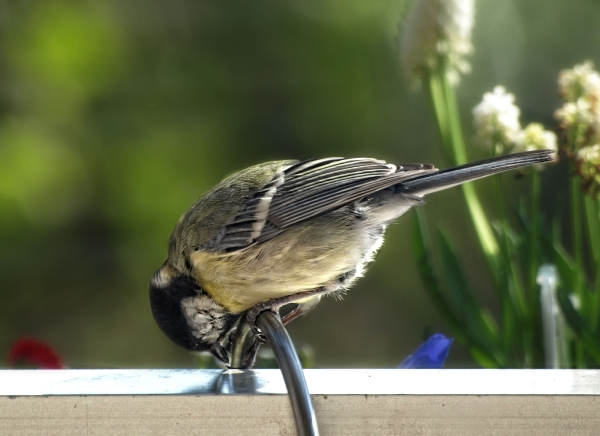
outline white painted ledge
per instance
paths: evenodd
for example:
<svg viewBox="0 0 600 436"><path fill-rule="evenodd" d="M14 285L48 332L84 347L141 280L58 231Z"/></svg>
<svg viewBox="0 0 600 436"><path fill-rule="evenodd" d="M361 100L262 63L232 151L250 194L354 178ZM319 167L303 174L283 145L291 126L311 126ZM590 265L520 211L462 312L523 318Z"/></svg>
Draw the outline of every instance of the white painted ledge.
<svg viewBox="0 0 600 436"><path fill-rule="evenodd" d="M306 370L305 374L322 435L559 435L600 435L600 371L590 370ZM234 371L186 370L98 370L10 371L0 371L0 435L185 435L189 434L210 435L293 435L296 429L279 370Z"/></svg>
<svg viewBox="0 0 600 436"><path fill-rule="evenodd" d="M481 370L463 369L441 370L351 369L309 369L304 371L310 394L333 395L600 395L600 370ZM195 395L212 394L285 394L286 390L280 371L275 369L245 371L197 370L0 370L0 396L98 395L168 395L191 394Z"/></svg>

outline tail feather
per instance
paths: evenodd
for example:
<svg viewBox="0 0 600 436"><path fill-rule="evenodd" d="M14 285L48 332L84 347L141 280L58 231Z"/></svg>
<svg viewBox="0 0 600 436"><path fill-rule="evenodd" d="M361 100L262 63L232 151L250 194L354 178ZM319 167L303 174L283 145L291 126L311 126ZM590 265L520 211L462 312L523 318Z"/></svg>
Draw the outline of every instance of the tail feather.
<svg viewBox="0 0 600 436"><path fill-rule="evenodd" d="M550 150L535 151L512 154L480 161L416 177L401 184L404 193L421 196L474 180L502 172L535 164L547 162L554 160L554 151Z"/></svg>

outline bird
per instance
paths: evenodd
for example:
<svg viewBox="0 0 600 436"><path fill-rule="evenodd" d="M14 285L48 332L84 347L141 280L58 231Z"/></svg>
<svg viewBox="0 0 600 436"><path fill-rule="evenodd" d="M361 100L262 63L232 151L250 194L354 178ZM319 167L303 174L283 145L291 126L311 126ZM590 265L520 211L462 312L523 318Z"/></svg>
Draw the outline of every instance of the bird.
<svg viewBox="0 0 600 436"><path fill-rule="evenodd" d="M207 351L227 365L229 357L227 342L232 330L243 314L260 341L266 340L255 322L262 310L276 310L289 303L296 303L296 308L281 320L286 323L313 309L324 295L338 295L348 289L361 276L381 245L387 226L413 207L423 204L425 195L497 173L554 160L552 150L539 150L496 157L441 170L430 164L393 164L370 158L321 158L302 161L288 160L268 162L253 166L229 176L201 197L181 216L169 238L167 259L152 277L149 288L150 307L155 320L162 332L177 345L194 352Z"/></svg>

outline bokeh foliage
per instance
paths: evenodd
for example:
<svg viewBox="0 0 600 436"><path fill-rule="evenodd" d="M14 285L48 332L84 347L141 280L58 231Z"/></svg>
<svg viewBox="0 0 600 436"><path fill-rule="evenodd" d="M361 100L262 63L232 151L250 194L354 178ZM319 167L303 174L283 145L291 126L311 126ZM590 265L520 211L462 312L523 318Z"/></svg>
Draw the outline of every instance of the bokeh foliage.
<svg viewBox="0 0 600 436"><path fill-rule="evenodd" d="M152 320L147 303L147 282L165 257L167 236L181 213L203 192L233 171L264 160L329 156L371 156L393 161L428 161L444 166L436 144L437 136L424 95L399 73L394 38L404 2L397 0L259 0L254 2L206 0L108 0L33 2L6 0L0 4L0 351L19 335L31 335L53 344L73 366L193 366L190 356L165 340ZM532 0L527 2L479 0L474 37L473 73L464 79L457 97L465 114L494 84L501 83L516 94L525 122L530 118L551 124L552 110L559 105L555 83L557 71L589 57L599 63L597 24L600 20L600 4L589 1ZM410 227L406 219L392 228L375 264L342 303L327 299L317 310L289 327L294 340L311 343L319 366L394 366L415 348L429 329L444 331L444 325L423 292L410 248ZM450 227L465 259L473 260L470 277L482 300L490 299L473 235L464 226L466 211L456 208L458 193L448 192L429 199L428 216ZM560 192L566 192L566 168L552 167L542 189L549 215ZM474 365L463 353L452 353L448 365ZM504 188L516 192L527 186L511 179ZM492 185L482 181L476 188L484 193ZM479 151L469 150L470 161L482 156Z"/></svg>

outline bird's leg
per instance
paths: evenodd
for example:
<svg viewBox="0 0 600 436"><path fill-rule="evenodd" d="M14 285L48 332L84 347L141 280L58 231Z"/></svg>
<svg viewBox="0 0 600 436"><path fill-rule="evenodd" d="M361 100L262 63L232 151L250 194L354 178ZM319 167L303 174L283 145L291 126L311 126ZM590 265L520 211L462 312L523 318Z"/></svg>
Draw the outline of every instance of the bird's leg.
<svg viewBox="0 0 600 436"><path fill-rule="evenodd" d="M255 338L255 339L244 360L243 361L243 365L241 369L252 369L255 363L260 346L263 343Z"/></svg>
<svg viewBox="0 0 600 436"><path fill-rule="evenodd" d="M229 367L238 369L253 368L260 346L264 341L256 333L252 330L249 324L240 322L237 327L232 341L230 362ZM283 317L282 322L284 325L313 309L320 300L320 295L309 297L307 301L298 302L298 307ZM270 309L278 311L281 306L288 303L282 299L275 299L280 303L279 307L271 305ZM262 310L257 309L257 314L253 316L255 321ZM269 308L264 309L264 305L260 308L267 311ZM251 341L250 348L246 349L249 343ZM248 334L252 335L251 340ZM293 302L293 299L288 302Z"/></svg>
<svg viewBox="0 0 600 436"><path fill-rule="evenodd" d="M320 301L322 295L319 295L310 299L306 301L297 303L297 307L287 314L281 318L282 324L286 325L290 322L314 309Z"/></svg>
<svg viewBox="0 0 600 436"><path fill-rule="evenodd" d="M254 363L257 353L261 343L257 341L254 334L246 322L244 317L240 317L235 327L229 331L228 346L229 344L229 362L228 367L234 369L243 369L252 367Z"/></svg>
<svg viewBox="0 0 600 436"><path fill-rule="evenodd" d="M307 298L320 296L332 291L325 287L320 287L315 289L277 298L271 299L257 304L247 312L246 319L250 327L259 341L266 342L267 340L255 322L260 313L267 310L270 310L279 315L279 309L283 306ZM314 308L319 300L315 298L310 301L298 303L298 307L288 314L282 319L282 323L286 324Z"/></svg>

